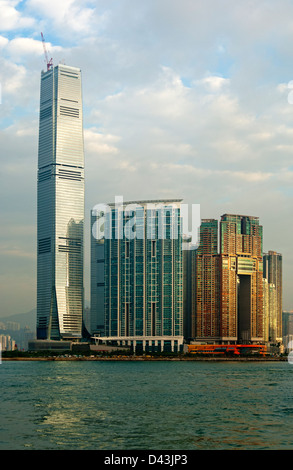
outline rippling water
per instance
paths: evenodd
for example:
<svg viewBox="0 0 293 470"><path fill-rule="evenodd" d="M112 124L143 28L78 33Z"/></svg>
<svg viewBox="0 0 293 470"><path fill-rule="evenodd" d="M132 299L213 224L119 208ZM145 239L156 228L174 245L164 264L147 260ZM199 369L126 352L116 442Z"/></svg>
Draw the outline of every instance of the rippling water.
<svg viewBox="0 0 293 470"><path fill-rule="evenodd" d="M195 362L4 362L0 366L1 390L0 449L69 450L73 449L120 450L138 449L149 450L208 450L293 449L293 366L286 362L247 363L229 362L225 363Z"/></svg>

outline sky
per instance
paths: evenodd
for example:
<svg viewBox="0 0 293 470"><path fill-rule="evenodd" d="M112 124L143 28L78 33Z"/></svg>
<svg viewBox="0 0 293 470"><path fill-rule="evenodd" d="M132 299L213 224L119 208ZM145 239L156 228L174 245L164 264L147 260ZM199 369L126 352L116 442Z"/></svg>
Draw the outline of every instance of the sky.
<svg viewBox="0 0 293 470"><path fill-rule="evenodd" d="M293 260L292 249L293 219L292 214L293 186L293 4L290 0L97 0L0 0L0 83L1 89L0 124L0 317L29 311L36 307L36 214L38 131L40 83L41 70L46 68L41 31L44 35L49 56L55 65L61 62L82 69L85 163L85 273L86 299L89 300L89 277L90 211L96 204L114 202L116 196L122 196L125 201L181 198L186 205L200 204L201 218L220 218L222 214L229 213L258 216L263 229L263 249L277 251L283 255L283 310L293 310Z"/></svg>

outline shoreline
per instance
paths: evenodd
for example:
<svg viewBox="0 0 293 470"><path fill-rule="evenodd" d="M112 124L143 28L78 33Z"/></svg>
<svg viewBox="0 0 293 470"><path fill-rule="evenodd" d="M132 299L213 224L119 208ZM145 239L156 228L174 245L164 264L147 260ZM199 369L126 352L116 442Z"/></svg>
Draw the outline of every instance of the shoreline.
<svg viewBox="0 0 293 470"><path fill-rule="evenodd" d="M186 361L199 362L205 361L214 362L281 362L288 361L287 357L273 357L269 358L251 357L240 357L236 358L230 357L199 357L195 358L191 357L172 358L164 357L159 357L155 358L136 356L138 357L93 357L95 358L87 357L6 357L8 358L2 357L1 361L50 361L95 361L116 361L114 362L137 361L149 362L160 361Z"/></svg>

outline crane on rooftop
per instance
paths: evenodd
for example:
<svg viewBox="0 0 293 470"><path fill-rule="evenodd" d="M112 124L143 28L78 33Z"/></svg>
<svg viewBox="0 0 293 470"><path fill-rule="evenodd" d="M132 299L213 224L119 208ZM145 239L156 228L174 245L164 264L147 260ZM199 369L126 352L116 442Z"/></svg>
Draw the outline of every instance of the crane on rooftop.
<svg viewBox="0 0 293 470"><path fill-rule="evenodd" d="M53 68L53 61L52 57L49 61L48 57L48 53L47 52L45 40L42 31L41 34L42 40L44 52L47 65L47 71L49 71L52 66Z"/></svg>

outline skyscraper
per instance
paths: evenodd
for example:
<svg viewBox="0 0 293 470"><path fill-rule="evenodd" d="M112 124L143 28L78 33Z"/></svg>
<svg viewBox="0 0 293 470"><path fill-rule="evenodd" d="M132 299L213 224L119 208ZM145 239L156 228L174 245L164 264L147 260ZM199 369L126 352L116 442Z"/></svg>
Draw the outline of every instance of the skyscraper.
<svg viewBox="0 0 293 470"><path fill-rule="evenodd" d="M188 341L192 338L193 316L193 309L192 311L193 304L192 299L193 287L193 266L194 250L192 244L192 237L188 236L184 236L185 249L183 250L182 257L183 283L183 330L184 338Z"/></svg>
<svg viewBox="0 0 293 470"><path fill-rule="evenodd" d="M263 255L263 277L267 280L269 284L273 284L276 292L276 299L274 312L271 317L272 319L271 323L274 327L271 332L270 336L272 340L282 342L282 276L282 255L274 251L269 251Z"/></svg>
<svg viewBox="0 0 293 470"><path fill-rule="evenodd" d="M293 335L293 311L289 312L282 312L282 333L283 337L289 335Z"/></svg>
<svg viewBox="0 0 293 470"><path fill-rule="evenodd" d="M104 237L98 238L95 237L94 230L91 230L91 278L90 282L91 288L91 297L90 331L91 335L101 335L104 333L105 319L104 295L105 281L104 269L105 265L104 242L105 242ZM94 227L100 231L103 224L103 216L98 217L94 209L91 213L91 227L94 228Z"/></svg>
<svg viewBox="0 0 293 470"><path fill-rule="evenodd" d="M256 342L263 341L263 286L262 237L262 228L259 224L259 220L255 217L229 214L221 216L219 242L220 248L218 253L218 222L213 219L203 219L200 228L200 243L193 256L192 280L193 284L192 315L192 336L198 341L221 342L219 343Z"/></svg>
<svg viewBox="0 0 293 470"><path fill-rule="evenodd" d="M83 298L83 236L84 214L84 163L81 73L80 69L64 65L58 65L41 74L38 164L38 204L37 237L38 247L37 270L37 338L57 340L75 338L80 338L82 334Z"/></svg>
<svg viewBox="0 0 293 470"><path fill-rule="evenodd" d="M144 201L121 204L121 206L109 205L110 211L106 213L104 221L105 231L104 244L97 240L97 245L92 258L94 279L92 297L94 301L92 314L95 318L94 324L98 324L104 314L105 335L103 339L123 341L136 347L158 349L166 347L179 348L183 341L183 288L182 265L182 242L180 210L180 200L167 201ZM135 236L132 235L135 226Z"/></svg>
<svg viewBox="0 0 293 470"><path fill-rule="evenodd" d="M193 277L192 327L192 336L199 340L210 340L219 341L220 337L220 273L219 264L220 258L218 254L218 221L213 219L203 219L200 228L200 244L196 251L192 253L193 263Z"/></svg>
<svg viewBox="0 0 293 470"><path fill-rule="evenodd" d="M220 269L221 273L220 290L220 307L221 315L220 320L222 341L254 342L263 341L263 275L262 242L262 228L257 217L230 214L226 214L221 217L220 226Z"/></svg>
<svg viewBox="0 0 293 470"><path fill-rule="evenodd" d="M266 343L277 343L277 292L274 283L268 283L268 280L265 278L263 278L263 293L264 315L264 339Z"/></svg>

